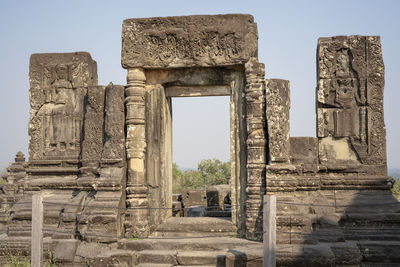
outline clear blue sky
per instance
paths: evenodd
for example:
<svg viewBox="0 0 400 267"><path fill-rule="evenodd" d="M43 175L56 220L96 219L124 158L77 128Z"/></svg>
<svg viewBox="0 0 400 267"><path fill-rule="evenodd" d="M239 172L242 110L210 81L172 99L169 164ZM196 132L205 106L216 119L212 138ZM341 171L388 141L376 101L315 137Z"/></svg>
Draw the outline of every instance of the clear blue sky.
<svg viewBox="0 0 400 267"><path fill-rule="evenodd" d="M201 14L245 13L253 15L258 25L259 37L259 60L266 64L266 77L288 79L291 83L291 136L315 136L315 103L316 69L315 56L318 37L355 34L368 35L380 35L383 43L383 53L386 70L385 103L385 118L387 130L388 162L390 167L400 167L400 128L399 123L400 107L399 103L400 95L400 31L400 1L340 1L233 1L209 0L195 1L87 1L34 1L2 0L0 4L1 15L0 20L0 79L1 83L0 112L0 169L13 160L15 153L20 150L27 154L28 135L27 130L29 115L28 79L29 59L31 53L89 51L98 64L99 84L108 84L109 80L117 84L126 84L126 71L120 66L121 32L122 21L127 18ZM194 167L201 158L218 157L224 160L229 160L229 107L227 98L218 99L174 99L174 159L181 167Z"/></svg>

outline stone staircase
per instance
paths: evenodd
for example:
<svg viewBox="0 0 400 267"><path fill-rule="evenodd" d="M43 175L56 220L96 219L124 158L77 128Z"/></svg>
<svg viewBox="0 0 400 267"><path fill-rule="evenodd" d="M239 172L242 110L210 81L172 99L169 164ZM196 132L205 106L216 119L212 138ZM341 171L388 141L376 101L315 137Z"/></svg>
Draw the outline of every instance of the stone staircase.
<svg viewBox="0 0 400 267"><path fill-rule="evenodd" d="M154 237L142 240L121 240L118 244L118 249L125 251L136 251L134 259L136 266L188 266L232 266L236 259L235 252L244 247L253 250L255 255L262 255L262 243L250 241L233 237L189 237L185 238L179 237ZM233 264L228 265L229 261ZM261 265L261 258L259 262Z"/></svg>
<svg viewBox="0 0 400 267"><path fill-rule="evenodd" d="M225 217L216 218L210 217L172 217L168 219L167 218L166 222L158 226L152 233L151 237L214 237L219 236L232 237L236 237L237 230L235 226L231 223L231 218Z"/></svg>
<svg viewBox="0 0 400 267"><path fill-rule="evenodd" d="M70 265L64 264L59 266L87 266L87 262L96 267L127 266L155 267L186 266L226 266L230 267L237 266L262 266L263 252L263 243L236 238L236 229L229 219L203 217L195 218L172 217L155 229L150 237L145 239L120 239L117 243L107 244L82 243L77 246L74 262ZM316 229L314 242L278 243L276 252L277 266L399 266L400 258L400 242L396 241L364 240L336 241L332 242L329 237L325 243L319 239L327 235L328 231L321 234L320 229Z"/></svg>
<svg viewBox="0 0 400 267"><path fill-rule="evenodd" d="M232 223L230 218L193 217L173 217L168 219L165 223L158 226L149 238L145 239L126 239L118 241L118 250L114 251L112 255L106 253L97 256L93 266L118 266L111 264L117 260L121 260L122 256L131 251L130 262L126 262L124 266L139 266L144 267L148 266L157 267L178 266L232 266L236 260L236 253L241 246L255 251L254 255L262 255L262 243L236 238L236 228ZM260 264L255 266L261 266L262 259L258 259ZM228 261L233 263L231 265L227 265Z"/></svg>

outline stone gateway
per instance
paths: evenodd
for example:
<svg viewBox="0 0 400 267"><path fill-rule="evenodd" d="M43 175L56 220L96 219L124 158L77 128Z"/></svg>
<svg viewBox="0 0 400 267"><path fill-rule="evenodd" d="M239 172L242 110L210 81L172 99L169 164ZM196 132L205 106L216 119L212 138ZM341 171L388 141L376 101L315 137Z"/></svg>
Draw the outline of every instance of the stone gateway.
<svg viewBox="0 0 400 267"><path fill-rule="evenodd" d="M290 137L289 117L290 105L290 84L288 80L265 78L265 64L258 62L258 39L257 26L251 15L231 14L153 18L127 19L122 24L122 67L127 70L127 85L99 86L97 80L97 65L88 52L37 54L31 55L29 72L30 88L29 157L27 161L22 153L18 153L13 164L7 169L6 182L0 186L0 262L5 265L8 255L29 256L30 247L32 194L42 194L44 201L44 251L61 266L144 266L204 265L223 266L261 266L263 227L263 197L267 192L277 196L277 266L362 266L397 266L400 260L396 252L400 251L400 205L390 192L394 180L387 175L386 152L386 134L383 111L384 69L380 36L339 36L319 39L317 48L316 137ZM170 225L173 205L172 182L172 97L230 96L230 155L231 161L230 196L232 219L227 221L198 218L195 227L183 219L176 220L179 232ZM222 207L225 201L216 199L216 203Z"/></svg>

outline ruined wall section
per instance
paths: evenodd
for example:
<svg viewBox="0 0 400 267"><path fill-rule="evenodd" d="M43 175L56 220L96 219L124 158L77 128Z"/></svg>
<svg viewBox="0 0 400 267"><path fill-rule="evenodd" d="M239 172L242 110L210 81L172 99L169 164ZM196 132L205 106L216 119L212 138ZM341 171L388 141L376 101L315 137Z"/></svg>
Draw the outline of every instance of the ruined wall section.
<svg viewBox="0 0 400 267"><path fill-rule="evenodd" d="M391 227L396 224L396 220L388 214L400 209L390 191L392 179L387 176L386 155L386 138L383 111L384 68L379 36L340 36L319 39L317 56L318 64L318 84L316 93L317 117L317 137L289 137L289 111L290 105L288 81L272 79L266 81L267 103L266 109L268 129L269 153L269 161L266 175L267 191L277 195L277 243L298 243L341 242L354 239L373 240L378 233L371 225L379 228ZM384 207L387 202L392 205Z"/></svg>
<svg viewBox="0 0 400 267"><path fill-rule="evenodd" d="M7 229L8 215L10 210L14 204L22 198L27 175L26 174L26 169L28 165L22 152L18 152L15 157L15 161L6 169L6 173L3 177L4 183L0 184L0 234L5 234Z"/></svg>
<svg viewBox="0 0 400 267"><path fill-rule="evenodd" d="M6 216L8 217L7 233L9 237L30 236L31 195L41 193L44 198L44 236L60 239L79 238L85 240L108 242L113 239L105 236L114 236L114 240L122 235L123 227L121 223L125 208L125 187L126 183L124 117L124 87L116 85L106 86L97 86L97 65L88 53L84 52L68 53L36 54L31 56L30 69L30 95L31 109L29 125L29 159L26 170L27 175L24 182L22 196L19 202L11 208Z"/></svg>

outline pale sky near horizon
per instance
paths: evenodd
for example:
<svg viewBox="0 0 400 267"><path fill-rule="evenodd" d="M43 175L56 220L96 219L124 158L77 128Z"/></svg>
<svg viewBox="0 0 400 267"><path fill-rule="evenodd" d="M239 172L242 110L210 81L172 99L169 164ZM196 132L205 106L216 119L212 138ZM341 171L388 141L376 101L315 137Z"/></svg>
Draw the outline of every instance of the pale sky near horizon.
<svg viewBox="0 0 400 267"><path fill-rule="evenodd" d="M212 1L208 0L196 1L88 1L71 0L67 1L30 1L2 0L0 4L1 13L0 20L0 79L1 83L0 112L0 170L12 162L17 151L22 151L27 157L29 108L29 56L34 53L88 51L97 62L98 68L99 84L107 85L111 81L115 84L126 85L126 71L121 66L121 26L123 20L129 18L207 14L248 13L253 15L258 26L259 40L259 61L265 64L266 78L280 78L290 80L291 88L291 136L315 136L316 47L318 38L339 35L381 35L386 74L385 96L384 100L387 137L388 165L393 168L400 168L400 128L399 123L400 107L399 103L400 97L400 31L400 1L341 0L331 1L290 1L286 0L276 1ZM212 98L173 99L174 125L174 160L181 167L194 168L201 159L214 157L229 161L229 100L225 97Z"/></svg>

